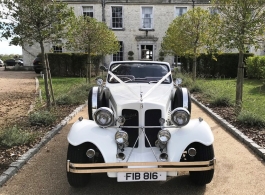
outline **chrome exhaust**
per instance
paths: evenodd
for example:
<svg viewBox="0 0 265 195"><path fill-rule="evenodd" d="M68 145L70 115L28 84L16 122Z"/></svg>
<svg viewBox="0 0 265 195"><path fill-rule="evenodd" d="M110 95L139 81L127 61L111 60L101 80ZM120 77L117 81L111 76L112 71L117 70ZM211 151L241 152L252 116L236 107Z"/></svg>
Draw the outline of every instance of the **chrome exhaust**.
<svg viewBox="0 0 265 195"><path fill-rule="evenodd" d="M160 160L164 162L165 160L166 162L168 158L168 154L166 153L161 153L159 157Z"/></svg>

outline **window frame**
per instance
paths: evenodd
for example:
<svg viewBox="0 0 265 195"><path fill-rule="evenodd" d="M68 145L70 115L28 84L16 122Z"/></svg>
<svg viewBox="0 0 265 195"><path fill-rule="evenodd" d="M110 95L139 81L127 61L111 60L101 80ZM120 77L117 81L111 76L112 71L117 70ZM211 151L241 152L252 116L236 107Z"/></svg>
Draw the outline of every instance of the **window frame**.
<svg viewBox="0 0 265 195"><path fill-rule="evenodd" d="M154 6L147 5L149 6L141 6L140 18L141 20L140 29L147 30L154 29ZM146 17L143 17L143 9L146 8L152 8L152 11L150 19L151 19L151 27L149 28L145 28L144 25L144 18Z"/></svg>
<svg viewBox="0 0 265 195"><path fill-rule="evenodd" d="M184 6L175 6L174 9L174 13L175 17L178 17L186 13L188 11L188 7ZM185 9L186 7L186 12L181 14L181 15L177 15L177 8L180 8Z"/></svg>
<svg viewBox="0 0 265 195"><path fill-rule="evenodd" d="M116 6L111 6L110 13L111 11L110 15L111 13L110 21L111 19L110 24L112 25L110 25L112 29L124 29L124 11L123 6L119 5L114 5ZM122 24L121 22L122 26L123 27L114 27L113 24L113 15L112 17L113 11L112 13L113 9L114 8L118 8L116 7L121 7L122 11L122 15L121 20L122 18Z"/></svg>
<svg viewBox="0 0 265 195"><path fill-rule="evenodd" d="M85 18L85 16L90 16L88 17L94 18L94 6L92 5L84 5L86 6L82 6L82 14ZM92 12L84 12L84 8L87 8L90 7L92 8ZM85 15L85 13L92 13L92 17L89 15Z"/></svg>
<svg viewBox="0 0 265 195"><path fill-rule="evenodd" d="M119 51L115 54L112 54L112 61L124 61L124 42L122 41L118 41L120 45L121 46ZM117 60L118 57L119 60ZM116 58L115 60L113 59Z"/></svg>
<svg viewBox="0 0 265 195"><path fill-rule="evenodd" d="M53 53L63 53L63 47L59 45L52 45Z"/></svg>

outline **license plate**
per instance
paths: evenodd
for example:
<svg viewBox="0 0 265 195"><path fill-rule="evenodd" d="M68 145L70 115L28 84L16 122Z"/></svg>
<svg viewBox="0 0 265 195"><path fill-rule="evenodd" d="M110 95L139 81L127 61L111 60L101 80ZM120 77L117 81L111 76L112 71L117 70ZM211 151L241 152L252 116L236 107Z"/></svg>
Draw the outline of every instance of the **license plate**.
<svg viewBox="0 0 265 195"><path fill-rule="evenodd" d="M166 180L166 172L118 172L117 177L117 181L120 182L126 182L143 181L162 181Z"/></svg>

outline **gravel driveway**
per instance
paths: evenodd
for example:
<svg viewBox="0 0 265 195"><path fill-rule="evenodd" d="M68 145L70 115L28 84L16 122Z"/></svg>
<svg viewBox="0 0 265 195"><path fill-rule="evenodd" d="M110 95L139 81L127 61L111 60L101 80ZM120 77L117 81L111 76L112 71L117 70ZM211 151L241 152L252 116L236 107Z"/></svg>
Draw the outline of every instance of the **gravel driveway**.
<svg viewBox="0 0 265 195"><path fill-rule="evenodd" d="M250 151L247 147L237 140L223 129L217 122L213 120L200 109L196 105L192 105L192 118L202 117L210 126L214 134L215 140L214 145L217 162L214 178L211 183L203 187L194 185L189 180L188 174L184 173L182 176L169 178L167 181L157 182L145 182L119 183L114 179L108 178L106 174L96 174L92 175L92 179L89 185L85 188L75 189L68 185L66 175L66 156L68 143L66 137L72 124L81 116L87 119L87 107L77 115L46 145L19 171L19 173L9 180L0 190L0 195L68 195L84 195L89 194L98 195L143 195L159 195L190 195L188 194L208 195L264 195L265 167L264 162Z"/></svg>
<svg viewBox="0 0 265 195"><path fill-rule="evenodd" d="M4 71L4 67L0 67L0 126L8 125L14 122L21 117L26 116L29 110L31 104L34 100L36 91L35 86L35 81L36 73L32 71Z"/></svg>

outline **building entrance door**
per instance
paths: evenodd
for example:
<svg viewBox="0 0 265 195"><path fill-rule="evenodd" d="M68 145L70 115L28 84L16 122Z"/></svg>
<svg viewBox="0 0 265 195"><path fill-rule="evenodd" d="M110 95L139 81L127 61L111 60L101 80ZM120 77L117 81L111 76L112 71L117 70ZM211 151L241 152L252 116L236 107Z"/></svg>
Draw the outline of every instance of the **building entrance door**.
<svg viewBox="0 0 265 195"><path fill-rule="evenodd" d="M141 45L141 60L148 60L152 61L153 59L153 45Z"/></svg>

